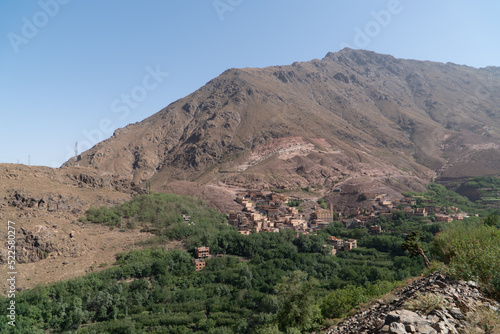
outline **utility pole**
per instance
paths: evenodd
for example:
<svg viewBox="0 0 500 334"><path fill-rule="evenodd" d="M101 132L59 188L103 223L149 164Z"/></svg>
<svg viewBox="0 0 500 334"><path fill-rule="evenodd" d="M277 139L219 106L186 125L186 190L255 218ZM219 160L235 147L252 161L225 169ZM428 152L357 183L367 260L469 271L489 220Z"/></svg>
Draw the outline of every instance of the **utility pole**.
<svg viewBox="0 0 500 334"><path fill-rule="evenodd" d="M32 165L31 164L31 157L32 156L28 155L28 166Z"/></svg>
<svg viewBox="0 0 500 334"><path fill-rule="evenodd" d="M75 149L74 147L75 153L75 160L76 166L79 166L78 162L77 164L78 158L78 142L75 142Z"/></svg>

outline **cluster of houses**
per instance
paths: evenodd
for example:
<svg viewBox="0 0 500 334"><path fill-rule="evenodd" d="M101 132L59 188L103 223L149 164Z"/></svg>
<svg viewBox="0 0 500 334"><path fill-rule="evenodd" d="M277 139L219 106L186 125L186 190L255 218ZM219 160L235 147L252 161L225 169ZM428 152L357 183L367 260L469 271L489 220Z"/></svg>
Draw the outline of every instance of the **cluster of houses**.
<svg viewBox="0 0 500 334"><path fill-rule="evenodd" d="M422 198L418 208L416 199L407 196L395 201L391 200L387 194L379 194L365 193L360 196L364 208L346 212L334 211L332 206L327 209L316 205L308 213L308 217L296 207L288 205L294 199L288 196L272 192L265 193L259 190L251 190L237 194L236 201L244 208L239 212L231 211L228 216L229 224L238 228L239 233L246 235L263 232L278 232L283 229L289 229L297 232L297 237L301 234L313 234L318 230L326 228L336 219L340 219L346 228L366 227L372 236L383 233L381 226L376 224L377 218L384 217L388 220L392 220L395 211L402 212L409 216L424 217L433 216L436 222L451 222L455 220L461 220L467 217L467 213L460 213L457 207L440 207L437 202ZM332 247L332 256L341 251L349 251L357 247L357 241L353 239L345 240L331 236L327 241ZM193 262L198 272L206 266L205 259L211 256L208 247L196 247ZM190 222L190 217L184 214L183 218L186 222ZM342 191L340 188L336 188L336 192Z"/></svg>
<svg viewBox="0 0 500 334"><path fill-rule="evenodd" d="M351 239L345 240L331 236L330 236L326 243L332 246L331 255L336 255L340 251L350 251L353 249L357 248L357 239ZM214 256L210 254L210 248L205 246L200 247L195 247L195 258L191 261L195 266L195 270L199 271L203 270L206 266L205 259ZM325 248L328 245L324 245Z"/></svg>
<svg viewBox="0 0 500 334"><path fill-rule="evenodd" d="M330 236L328 240L327 239L328 244L332 246L332 249L331 254L334 255L338 253L336 252L343 251L350 251L355 248L357 248L357 240L355 239L350 239L346 240L332 236Z"/></svg>
<svg viewBox="0 0 500 334"><path fill-rule="evenodd" d="M423 207L416 207L416 199L409 197L404 197L396 201L391 200L387 194L361 194L364 208L346 212L334 212L332 206L328 209L316 206L308 214L308 218L296 207L292 207L287 204L294 199L284 195L271 192L266 194L258 190L251 190L237 194L236 202L242 205L242 212L229 212L229 224L238 228L240 233L245 234L264 232L277 232L282 229L290 229L300 233L308 234L327 227L335 219L340 219L346 228L352 228L363 227L368 228L371 234L382 234L382 228L376 224L377 218L384 217L388 220L392 220L395 211L403 212L408 216L426 217L430 215L434 216L436 221L449 222L467 217L465 213L459 213L459 209L455 207L442 207L432 200L422 199Z"/></svg>
<svg viewBox="0 0 500 334"><path fill-rule="evenodd" d="M426 217L430 215L434 216L436 221L445 222L451 222L454 220L462 220L468 215L465 213L459 213L458 207L440 207L436 201L426 199L422 199L421 203L423 207L416 207L417 201L411 197L404 197L396 201L391 201L386 194L362 194L363 201L369 202L364 204L365 209L357 209L346 214L347 218L341 220L347 228L364 227L369 228L371 234L375 234L380 233L379 227L373 225L377 220L378 217L384 217L388 220L392 220L395 211L404 213L409 217L413 216L420 217ZM342 216L341 212L338 216Z"/></svg>
<svg viewBox="0 0 500 334"><path fill-rule="evenodd" d="M247 235L252 233L269 232L278 232L282 229L288 229L296 231L297 235L315 233L315 231L326 228L335 219L342 216L342 212L334 212L333 208L330 204L330 209L324 209L318 205L313 207L307 220L303 213L301 213L297 207L291 207L288 204L295 199L284 195L271 192L266 194L261 191L255 190L251 190L243 193L237 193L236 202L242 205L243 209L239 212L231 211L228 216L229 220L229 224L238 228L239 233ZM368 226L362 222L368 221L365 213L357 212L356 217L352 219L343 219L344 224L348 227ZM372 225L369 227L372 234L380 234L382 231L380 225ZM363 221L357 218L358 217L363 218Z"/></svg>
<svg viewBox="0 0 500 334"><path fill-rule="evenodd" d="M273 193L265 194L261 191L250 191L237 194L236 202L243 206L242 212L230 212L228 216L230 225L237 227L241 234L246 234L264 232L279 232L280 229L292 229L298 232L306 232L308 229L308 223L303 214L299 212L298 208L286 205L292 199L281 194Z"/></svg>

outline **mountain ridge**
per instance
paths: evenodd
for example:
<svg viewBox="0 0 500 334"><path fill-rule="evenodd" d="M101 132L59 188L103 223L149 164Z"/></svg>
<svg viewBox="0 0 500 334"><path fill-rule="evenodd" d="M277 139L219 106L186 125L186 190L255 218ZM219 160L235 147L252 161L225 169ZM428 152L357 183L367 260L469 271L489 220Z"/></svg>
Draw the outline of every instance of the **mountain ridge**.
<svg viewBox="0 0 500 334"><path fill-rule="evenodd" d="M434 177L456 177L498 174L500 162L500 110L500 70L496 67L477 69L465 65L401 59L369 51L345 49L335 53L329 52L324 58L288 65L259 68L228 69L196 91L176 101L143 121L117 130L113 136L67 162L63 166L77 164L121 175L138 185L150 180L154 189L160 190L170 182L185 180L199 183L258 188L281 187L289 188L319 185L328 188L346 183L372 183L376 186L388 186L398 191L420 190Z"/></svg>

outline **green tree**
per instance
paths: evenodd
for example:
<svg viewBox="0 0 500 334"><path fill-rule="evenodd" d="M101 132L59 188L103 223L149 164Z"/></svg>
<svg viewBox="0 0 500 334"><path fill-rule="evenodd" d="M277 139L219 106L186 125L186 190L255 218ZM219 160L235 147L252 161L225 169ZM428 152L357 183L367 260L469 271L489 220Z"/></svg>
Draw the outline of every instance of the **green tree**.
<svg viewBox="0 0 500 334"><path fill-rule="evenodd" d="M407 250L410 254L411 257L420 256L423 258L426 268L430 268L430 262L424 252L422 247L419 242L420 238L418 236L419 232L417 231L413 231L405 238L405 242L401 245L403 250Z"/></svg>
<svg viewBox="0 0 500 334"><path fill-rule="evenodd" d="M495 227L485 225L484 223L465 221L454 222L448 225L446 229L435 237L432 244L432 251L436 258L445 263L454 277L466 280L473 280L482 284L487 291L496 296L500 296L500 273L498 269L500 266L500 230Z"/></svg>
<svg viewBox="0 0 500 334"><path fill-rule="evenodd" d="M500 221L500 217L496 214L492 212L485 217L484 221L483 221L485 225L490 226L496 226L498 225Z"/></svg>
<svg viewBox="0 0 500 334"><path fill-rule="evenodd" d="M279 296L281 306L278 315L278 328L282 331L286 332L293 328L303 331L311 331L319 328L320 323L322 319L319 307L316 304L311 292L320 283L314 278L310 277L305 273L301 271L294 271L290 276L284 277L282 282L278 284L275 289Z"/></svg>
<svg viewBox="0 0 500 334"><path fill-rule="evenodd" d="M328 205L327 204L324 200L324 199L321 198L317 200L317 203L324 209L328 209Z"/></svg>
<svg viewBox="0 0 500 334"><path fill-rule="evenodd" d="M365 301L364 290L362 287L357 287L350 285L342 289L338 289L333 291L325 298L321 307L322 313L324 317L328 317L339 318L345 316L347 313L349 311L361 302Z"/></svg>

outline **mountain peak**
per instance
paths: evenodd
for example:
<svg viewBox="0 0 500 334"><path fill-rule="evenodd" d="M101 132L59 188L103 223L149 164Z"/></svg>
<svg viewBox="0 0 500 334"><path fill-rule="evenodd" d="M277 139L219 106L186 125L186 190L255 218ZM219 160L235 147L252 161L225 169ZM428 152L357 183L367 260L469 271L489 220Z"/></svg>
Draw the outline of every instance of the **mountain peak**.
<svg viewBox="0 0 500 334"><path fill-rule="evenodd" d="M319 186L328 188L346 184L361 192L369 187L386 187L396 191L421 190L433 176L454 177L498 174L500 135L496 129L500 128L500 96L493 93L500 91L500 82L498 72L459 67L430 62L400 59L370 51L345 48L337 53L329 52L323 59L265 68L229 69L192 94L175 102L144 121L127 127L127 131L117 131L116 135L80 155L77 162L73 158L64 165L78 164L129 177L136 184L149 180L159 186L172 181L183 180L254 188Z"/></svg>

